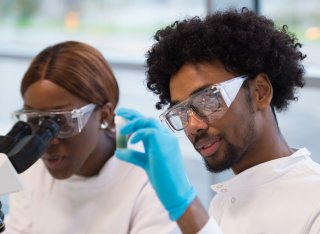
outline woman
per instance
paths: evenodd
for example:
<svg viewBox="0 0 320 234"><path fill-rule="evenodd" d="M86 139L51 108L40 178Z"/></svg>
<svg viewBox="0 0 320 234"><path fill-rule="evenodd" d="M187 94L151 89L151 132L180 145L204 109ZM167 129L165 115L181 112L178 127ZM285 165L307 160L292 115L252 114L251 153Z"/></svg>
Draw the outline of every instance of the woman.
<svg viewBox="0 0 320 234"><path fill-rule="evenodd" d="M113 156L115 151L114 110L117 105L119 96L118 85L111 69L101 53L91 46L80 42L68 41L46 48L35 57L23 78L21 85L21 92L24 103L23 109L14 113L17 119L28 121L35 130L44 118L49 118L55 120L61 128L57 137L52 140L46 152L39 161L22 175L27 187L23 191L10 196L9 213L6 224L8 233L46 233L63 234L78 233L89 234L112 233L174 233L179 231L174 223L170 222L167 214L158 200L143 171L119 160Z"/></svg>

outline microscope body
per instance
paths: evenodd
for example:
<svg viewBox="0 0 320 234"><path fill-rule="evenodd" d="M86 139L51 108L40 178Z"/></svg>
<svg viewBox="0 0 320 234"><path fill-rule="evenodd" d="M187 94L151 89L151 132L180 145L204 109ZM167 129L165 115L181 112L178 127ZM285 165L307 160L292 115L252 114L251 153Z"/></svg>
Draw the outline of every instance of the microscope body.
<svg viewBox="0 0 320 234"><path fill-rule="evenodd" d="M48 119L42 122L42 123L36 131L32 133L31 127L26 123L21 121L16 123L9 133L5 136L0 136L0 178L1 182L0 189L0 195L6 194L18 191L22 189L22 182L19 177L18 174L23 172L36 162L41 156L44 153L52 139L58 135L59 127L53 120Z"/></svg>
<svg viewBox="0 0 320 234"><path fill-rule="evenodd" d="M58 135L60 129L56 122L49 119L47 119L42 122L37 130L33 134L30 125L21 121L16 123L7 135L4 136L0 136L0 182L1 180L0 189L0 196L3 195L19 191L23 189L23 184L18 174L24 172L38 160L48 147L52 139ZM5 230L4 218L4 214L1 210L2 205L0 200L0 233Z"/></svg>
<svg viewBox="0 0 320 234"><path fill-rule="evenodd" d="M23 184L17 172L10 161L7 155L3 153L0 153L0 177L1 181L0 192L0 196L3 195L15 192L22 190L23 186Z"/></svg>

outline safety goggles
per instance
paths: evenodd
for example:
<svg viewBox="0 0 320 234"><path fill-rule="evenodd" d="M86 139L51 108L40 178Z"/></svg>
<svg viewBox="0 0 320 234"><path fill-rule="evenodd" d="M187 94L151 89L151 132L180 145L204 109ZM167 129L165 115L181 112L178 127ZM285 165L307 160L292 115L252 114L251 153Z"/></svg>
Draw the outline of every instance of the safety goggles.
<svg viewBox="0 0 320 234"><path fill-rule="evenodd" d="M70 111L62 110L39 111L31 110L20 110L13 113L13 118L17 121L23 121L29 123L33 131L37 129L44 119L51 119L55 121L59 125L60 129L59 133L57 137L62 139L71 137L76 135L80 133L85 126L89 119L96 105L91 103L82 107L78 109L74 109Z"/></svg>
<svg viewBox="0 0 320 234"><path fill-rule="evenodd" d="M247 76L239 76L232 79L216 84L210 86L192 95L184 101L177 104L171 107L166 111L159 116L160 120L164 123L174 132L180 131L184 129L188 124L190 115L197 119L204 120L211 123L220 119L233 102L243 83L247 78Z"/></svg>

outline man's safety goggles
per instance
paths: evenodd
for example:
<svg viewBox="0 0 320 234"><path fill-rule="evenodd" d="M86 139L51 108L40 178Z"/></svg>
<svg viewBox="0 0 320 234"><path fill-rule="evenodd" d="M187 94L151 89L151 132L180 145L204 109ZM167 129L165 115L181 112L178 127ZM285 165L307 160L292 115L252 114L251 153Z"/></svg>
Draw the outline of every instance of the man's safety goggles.
<svg viewBox="0 0 320 234"><path fill-rule="evenodd" d="M80 133L85 126L89 119L96 105L91 103L82 107L78 109L74 109L70 111L62 110L41 111L29 110L20 110L13 113L13 116L16 121L23 121L29 123L33 130L33 131L37 129L44 119L51 119L55 121L59 125L60 129L59 133L57 137L62 139L63 138L68 138L76 135Z"/></svg>
<svg viewBox="0 0 320 234"><path fill-rule="evenodd" d="M188 125L190 114L196 118L207 121L209 123L219 120L224 114L229 106L231 105L240 89L243 83L247 78L247 76L239 76L232 79L216 84L210 86L192 95L184 101L177 104L171 107L166 111L159 116L160 120L164 123L174 132L181 131Z"/></svg>

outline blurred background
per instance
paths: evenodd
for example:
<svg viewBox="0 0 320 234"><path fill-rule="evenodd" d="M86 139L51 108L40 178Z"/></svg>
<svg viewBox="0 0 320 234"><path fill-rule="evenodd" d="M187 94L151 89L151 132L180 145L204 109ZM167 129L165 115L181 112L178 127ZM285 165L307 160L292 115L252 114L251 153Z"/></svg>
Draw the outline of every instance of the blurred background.
<svg viewBox="0 0 320 234"><path fill-rule="evenodd" d="M281 130L292 147L307 147L312 153L314 160L320 162L320 109L316 102L320 101L320 15L318 11L320 7L320 0L309 0L307 5L304 1L292 0L242 0L234 1L226 0L222 1L216 0L54 0L0 0L0 135L5 135L13 124L10 115L13 111L22 107L22 101L19 91L20 81L32 58L45 47L66 40L76 40L88 43L99 49L110 63L120 84L121 93L119 106L134 108L149 116L158 117L159 113L154 106L157 98L147 90L144 84L145 74L144 67L145 53L151 46L153 42L152 37L157 30L177 20L193 16L205 16L206 14L231 7L240 8L244 6L268 17L273 19L278 26L285 24L289 25L289 30L295 34L303 45L302 51L308 56L304 63L306 70L306 87L299 91L300 100L292 103L288 110L278 114L278 118ZM199 156L186 139L180 139L185 158L186 167L191 181L195 186L203 203L207 207L213 194L209 186L233 175L230 170L219 174L211 174L207 172ZM6 197L0 198L4 204L4 211L7 211Z"/></svg>

